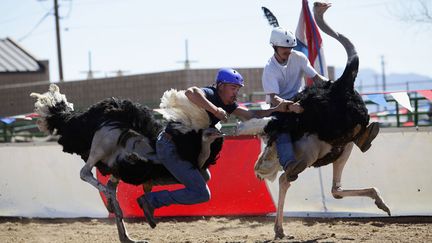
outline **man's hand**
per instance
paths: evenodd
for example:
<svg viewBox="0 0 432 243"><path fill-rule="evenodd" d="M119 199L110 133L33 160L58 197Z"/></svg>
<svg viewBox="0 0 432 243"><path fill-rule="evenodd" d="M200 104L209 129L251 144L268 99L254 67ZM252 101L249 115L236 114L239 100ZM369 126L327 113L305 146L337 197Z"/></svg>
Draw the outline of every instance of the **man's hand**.
<svg viewBox="0 0 432 243"><path fill-rule="evenodd" d="M288 106L289 111L291 112L298 113L302 113L304 110L302 106L298 103L292 103L292 104Z"/></svg>
<svg viewBox="0 0 432 243"><path fill-rule="evenodd" d="M228 118L228 113L227 115L226 111L219 107L218 107L216 112L214 113L213 114L220 120L224 122L227 122Z"/></svg>
<svg viewBox="0 0 432 243"><path fill-rule="evenodd" d="M284 100L276 106L275 109L276 112L288 112L290 111L289 108L290 105L294 104L294 102L286 100Z"/></svg>

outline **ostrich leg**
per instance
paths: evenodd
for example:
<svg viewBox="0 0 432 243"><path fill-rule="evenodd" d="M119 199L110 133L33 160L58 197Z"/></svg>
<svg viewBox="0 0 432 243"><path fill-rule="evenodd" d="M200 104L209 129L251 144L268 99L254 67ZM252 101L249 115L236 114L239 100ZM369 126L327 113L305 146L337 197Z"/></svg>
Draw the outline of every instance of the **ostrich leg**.
<svg viewBox="0 0 432 243"><path fill-rule="evenodd" d="M135 241L129 238L128 234L123 221L123 214L119 204L116 197L116 190L117 186L115 180L105 186L96 179L91 171L92 169L98 161L103 161L108 158L105 157L106 151L113 151L112 148L116 146L115 142L113 143L112 141L117 141L117 139L112 139L112 137L108 136L106 132L102 129L96 132L93 139L89 157L84 167L82 168L80 173L81 179L89 183L98 189L102 193L104 194L107 199L108 203L107 209L115 214L117 227L120 241L124 243L132 243L144 242L142 241Z"/></svg>
<svg viewBox="0 0 432 243"><path fill-rule="evenodd" d="M116 196L117 191L117 187L119 182L119 179L116 178L111 175L109 181L107 182L107 186L108 190L114 192ZM114 213L114 206L111 198L107 198L107 209L110 213Z"/></svg>
<svg viewBox="0 0 432 243"><path fill-rule="evenodd" d="M279 178L279 194L278 201L277 210L274 228L275 235L275 239L281 238L279 239L281 239L285 237L284 231L283 228L283 217L284 203L287 191L290 186L290 182L289 182L285 173L283 173Z"/></svg>
<svg viewBox="0 0 432 243"><path fill-rule="evenodd" d="M371 187L373 188L351 189L343 189L341 184L341 180L343 169L345 165L352 150L353 143L349 143L345 148L344 152L333 164L333 178L332 193L333 197L337 199L341 199L344 197L353 196L357 196L368 197L374 200L378 208L386 212L390 217L391 213L390 210L382 198L377 188Z"/></svg>

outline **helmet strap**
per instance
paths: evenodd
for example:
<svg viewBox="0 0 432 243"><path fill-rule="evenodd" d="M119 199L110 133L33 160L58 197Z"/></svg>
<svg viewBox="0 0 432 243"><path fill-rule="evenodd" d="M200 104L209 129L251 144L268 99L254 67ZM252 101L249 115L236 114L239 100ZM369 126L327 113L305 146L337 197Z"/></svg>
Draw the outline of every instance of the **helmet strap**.
<svg viewBox="0 0 432 243"><path fill-rule="evenodd" d="M221 82L217 83L219 82L215 83L216 91L217 89L219 92L219 87L223 84L225 84Z"/></svg>
<svg viewBox="0 0 432 243"><path fill-rule="evenodd" d="M281 60L282 62L280 63L285 63L287 60L283 58L279 55L277 51L277 47L275 46L274 45L274 50L275 56Z"/></svg>

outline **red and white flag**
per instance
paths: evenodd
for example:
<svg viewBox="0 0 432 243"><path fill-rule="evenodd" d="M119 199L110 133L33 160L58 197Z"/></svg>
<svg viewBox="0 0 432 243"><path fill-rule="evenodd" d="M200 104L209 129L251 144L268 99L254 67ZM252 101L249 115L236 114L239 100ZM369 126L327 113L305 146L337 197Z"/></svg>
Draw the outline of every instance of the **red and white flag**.
<svg viewBox="0 0 432 243"><path fill-rule="evenodd" d="M297 44L295 50L303 52L308 58L310 62L317 72L323 76L328 77L327 66L325 61L322 40L319 30L316 24L315 20L312 15L307 0L302 0L302 7L296 32ZM310 85L314 82L310 79L307 78L306 85Z"/></svg>

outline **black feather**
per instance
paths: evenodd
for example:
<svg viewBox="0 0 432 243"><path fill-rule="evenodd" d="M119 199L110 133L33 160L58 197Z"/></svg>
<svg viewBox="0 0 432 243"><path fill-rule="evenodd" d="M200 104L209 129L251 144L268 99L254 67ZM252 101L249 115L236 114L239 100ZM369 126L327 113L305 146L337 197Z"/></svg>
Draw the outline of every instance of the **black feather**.
<svg viewBox="0 0 432 243"><path fill-rule="evenodd" d="M112 126L123 131L118 142L120 147L125 144L124 140L134 136L142 135L148 138L152 147L156 150L156 142L158 134L165 128L160 123L156 121L150 109L137 103L126 100L115 98L109 98L96 103L86 110L82 112L77 112L73 111L63 102L58 103L53 107L49 108L51 115L46 118L49 130L52 134L55 129L60 137L58 143L63 146L63 151L69 153L74 153L79 154L84 161L87 161L92 142L93 137L96 131L102 127L107 125ZM164 180L176 182L176 180L164 166L150 161L130 161L125 158L118 157L115 164L110 167L100 161L95 165L103 175L107 175L111 174L127 183L131 184L138 185L151 180ZM167 123L170 130L180 158L191 162L196 166L201 147L202 131L183 134L177 131ZM211 150L211 154L204 167L206 168L212 164L214 164L221 149L223 140L216 140L212 145Z"/></svg>
<svg viewBox="0 0 432 243"><path fill-rule="evenodd" d="M279 27L279 24L277 19L274 15L268 8L264 7L262 7L262 9L264 13L264 15L268 21L269 24L274 27Z"/></svg>
<svg viewBox="0 0 432 243"><path fill-rule="evenodd" d="M155 142L158 134L162 129L162 125L155 120L150 109L137 103L134 103L128 100L124 100L115 98L107 98L93 105L87 110L83 112L73 112L65 109L66 105L64 102L58 103L54 107L50 107L51 116L47 117L48 126L50 131L57 129L57 133L60 137L58 142L63 146L63 152L76 153L81 155L89 151L94 134L102 125L108 121L115 121L118 128L128 129L132 129L140 133L146 137L151 141L151 145L155 148Z"/></svg>
<svg viewBox="0 0 432 243"><path fill-rule="evenodd" d="M179 157L184 160L191 162L194 166L198 167L198 157L200 153L202 145L202 130L197 131L193 130L184 134L180 132L175 128L179 123L170 121L167 124L165 131L171 135L177 150ZM223 138L218 138L211 144L211 148L210 155L204 165L204 168L208 168L210 165L214 165L222 148Z"/></svg>
<svg viewBox="0 0 432 243"><path fill-rule="evenodd" d="M348 62L345 68L343 75L335 82L324 82L307 87L294 98L293 101L299 102L304 109L304 112L299 114L287 113L281 113L276 115L267 125L264 130L270 138L269 143L273 142L279 133L284 132L290 133L294 142L306 134L317 134L319 139L326 142L339 149L352 140L352 134L354 127L358 124L365 128L369 122L369 117L367 108L361 97L353 88L354 81L356 77L359 62L357 56L353 56ZM315 166L323 165L334 161L342 152L338 151L326 157L325 162L319 163Z"/></svg>

